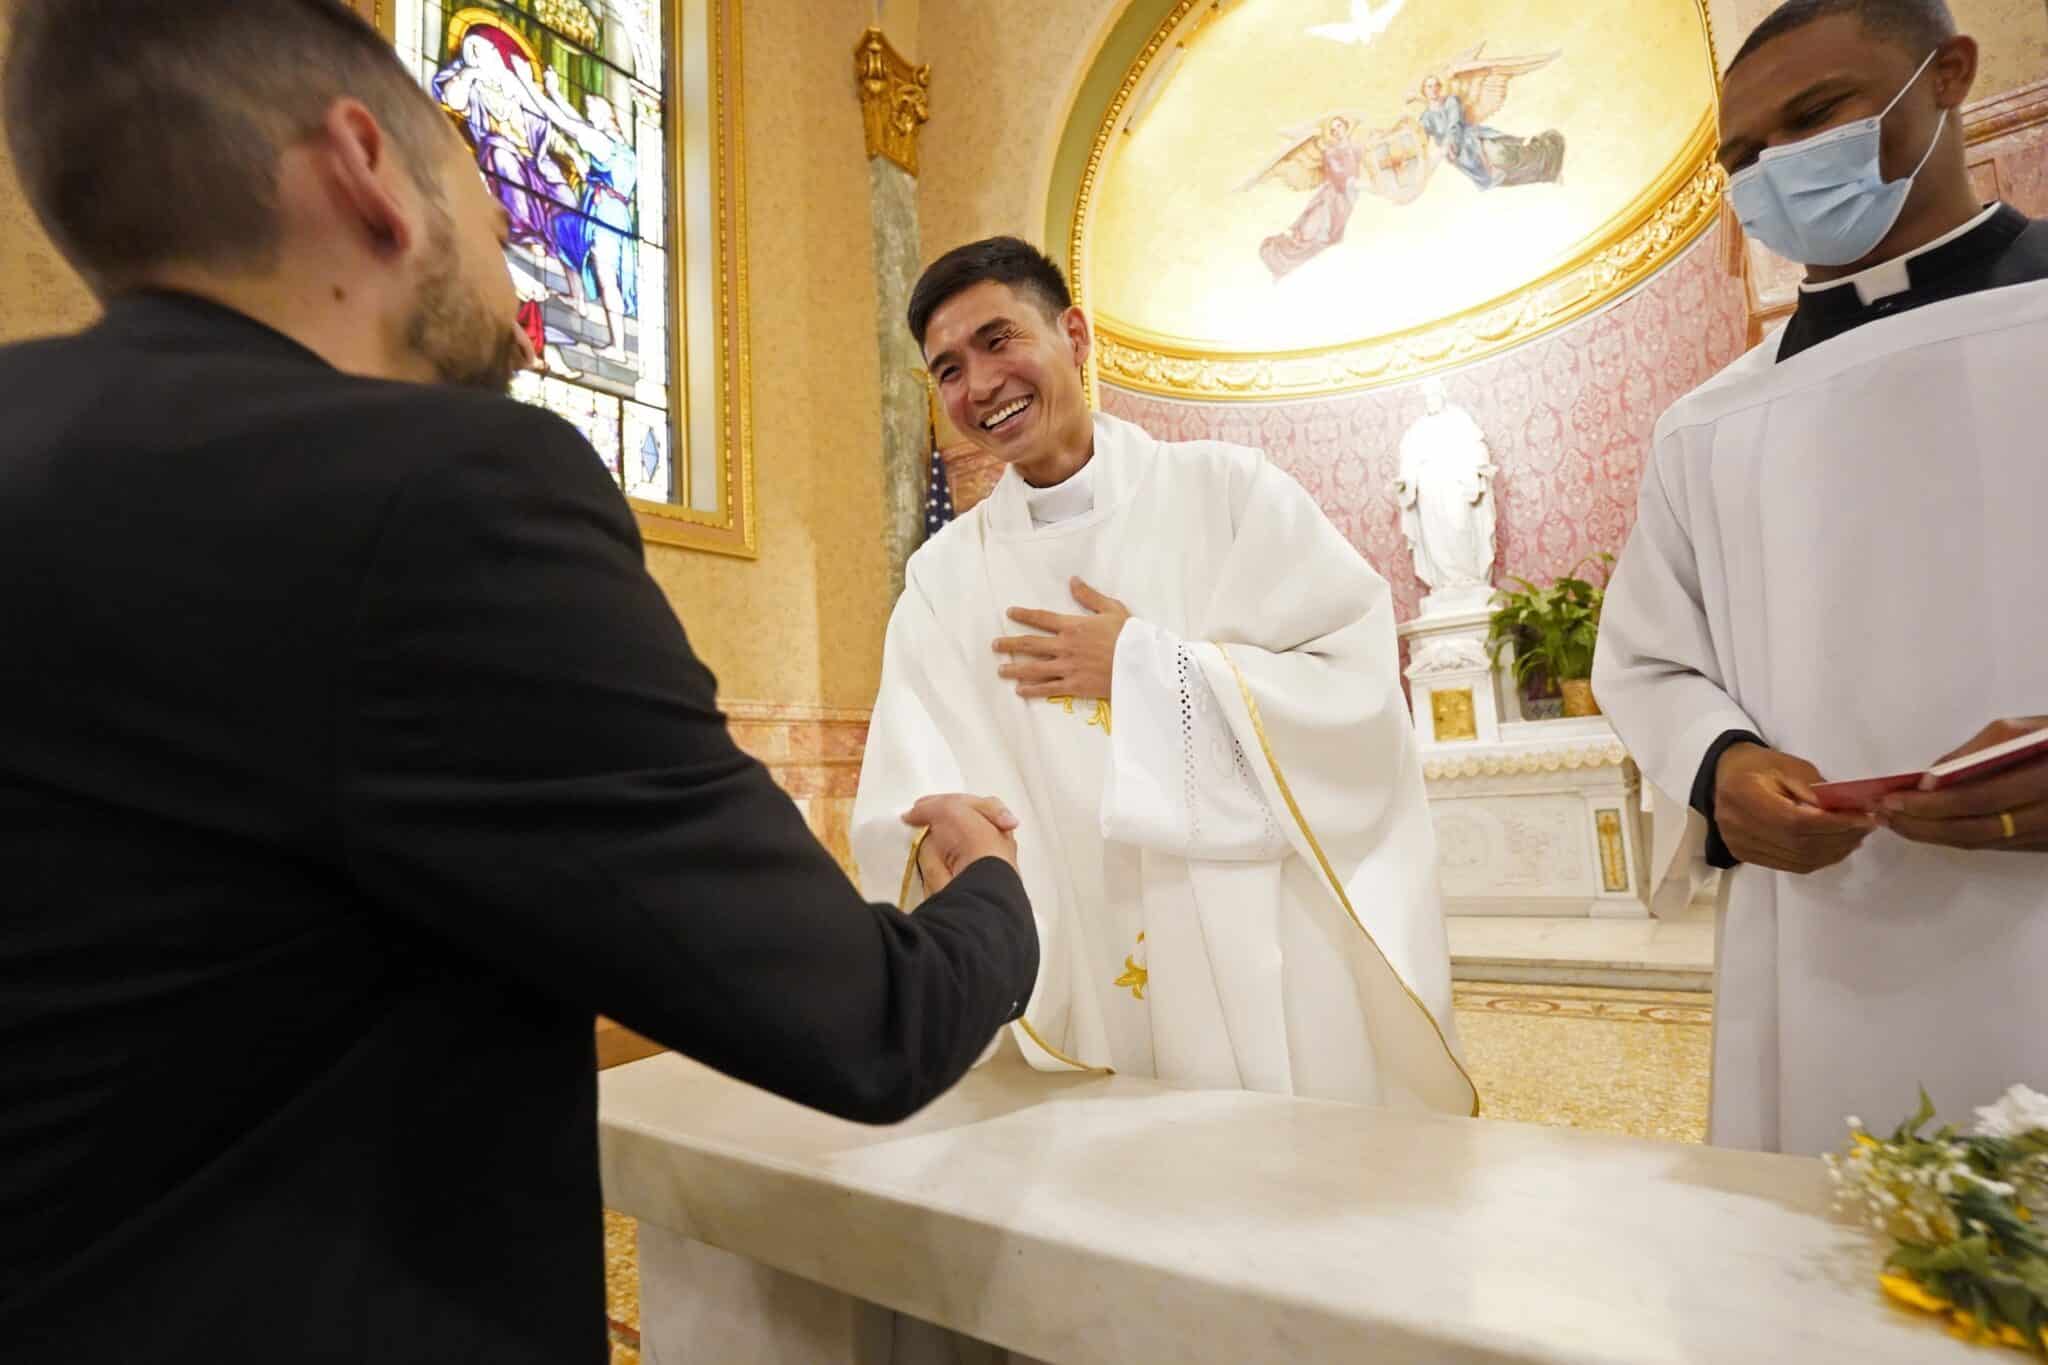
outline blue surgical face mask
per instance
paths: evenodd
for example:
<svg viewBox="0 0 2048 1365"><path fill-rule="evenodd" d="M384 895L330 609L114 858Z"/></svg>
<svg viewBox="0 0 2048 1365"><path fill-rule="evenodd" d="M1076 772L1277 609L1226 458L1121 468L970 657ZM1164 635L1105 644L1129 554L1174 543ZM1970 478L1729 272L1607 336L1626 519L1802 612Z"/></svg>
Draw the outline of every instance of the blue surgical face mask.
<svg viewBox="0 0 2048 1365"><path fill-rule="evenodd" d="M1931 54L1880 114L1836 127L1801 141L1764 150L1753 164L1731 177L1728 195L1745 231L1781 256L1810 266L1837 267L1857 262L1873 252L1897 221L1914 180L1931 155L1945 125L1946 109L1920 162L1905 178L1885 183L1880 167L1881 121L1931 64L1938 51Z"/></svg>

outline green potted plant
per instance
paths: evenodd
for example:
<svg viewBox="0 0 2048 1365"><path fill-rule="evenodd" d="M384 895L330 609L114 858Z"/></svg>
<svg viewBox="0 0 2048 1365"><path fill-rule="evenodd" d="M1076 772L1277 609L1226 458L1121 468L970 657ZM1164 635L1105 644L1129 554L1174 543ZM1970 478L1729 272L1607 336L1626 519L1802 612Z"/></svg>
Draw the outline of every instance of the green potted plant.
<svg viewBox="0 0 2048 1365"><path fill-rule="evenodd" d="M1487 644L1496 666L1502 649L1512 644L1515 650L1514 673L1518 686L1539 675L1555 684L1563 696L1566 717L1583 717L1601 714L1591 690L1590 675L1607 578L1611 576L1614 555L1603 552L1585 558L1546 588L1510 575L1518 589L1498 589ZM1581 568L1596 562L1603 572L1600 585L1579 576Z"/></svg>

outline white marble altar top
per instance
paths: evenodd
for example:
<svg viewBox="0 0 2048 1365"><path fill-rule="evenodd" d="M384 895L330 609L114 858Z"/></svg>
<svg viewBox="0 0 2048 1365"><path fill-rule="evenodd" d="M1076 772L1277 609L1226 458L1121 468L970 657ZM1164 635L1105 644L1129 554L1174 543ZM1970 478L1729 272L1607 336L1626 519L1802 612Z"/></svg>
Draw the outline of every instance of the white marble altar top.
<svg viewBox="0 0 2048 1365"><path fill-rule="evenodd" d="M1422 1117L1242 1092L1177 1092L1137 1078L1034 1074L1009 1049L908 1124L872 1130L810 1113L666 1054L600 1076L604 1185L609 1206L689 1238L1042 1358L1080 1365L1135 1362L1610 1362L1614 1363L1854 1361L1861 1365L1983 1364L1986 1354L1883 1302L1873 1282L1880 1251L1861 1230L1830 1218L1828 1180L1819 1161L1672 1145L1493 1121Z"/></svg>

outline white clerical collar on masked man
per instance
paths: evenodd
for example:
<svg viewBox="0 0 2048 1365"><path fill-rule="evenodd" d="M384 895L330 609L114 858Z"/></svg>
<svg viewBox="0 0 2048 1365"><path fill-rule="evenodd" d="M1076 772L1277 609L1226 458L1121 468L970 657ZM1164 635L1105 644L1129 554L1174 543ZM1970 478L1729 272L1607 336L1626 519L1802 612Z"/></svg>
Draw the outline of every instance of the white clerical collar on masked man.
<svg viewBox="0 0 2048 1365"><path fill-rule="evenodd" d="M1091 512L1095 505L1094 480L1095 460L1092 455L1087 463L1061 483L1043 488L1025 486L1025 500L1035 530L1068 521Z"/></svg>
<svg viewBox="0 0 2048 1365"><path fill-rule="evenodd" d="M2001 209L2001 203L1995 201L1974 217L1938 238L1888 260L1835 280L1817 284L1801 282L1801 294L1814 294L1853 285L1859 301L1866 306L1908 291L1913 283L1908 263L1963 237L1988 222Z"/></svg>

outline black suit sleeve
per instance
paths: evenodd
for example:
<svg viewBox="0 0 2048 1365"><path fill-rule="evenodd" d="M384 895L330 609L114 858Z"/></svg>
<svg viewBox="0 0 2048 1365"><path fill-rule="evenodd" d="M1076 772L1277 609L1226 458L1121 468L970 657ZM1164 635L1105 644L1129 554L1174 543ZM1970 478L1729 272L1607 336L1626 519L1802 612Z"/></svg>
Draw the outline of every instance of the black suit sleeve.
<svg viewBox="0 0 2048 1365"><path fill-rule="evenodd" d="M1724 870L1738 866L1740 862L1728 848L1718 827L1715 812L1715 798L1718 764L1725 751L1737 743L1752 743L1762 747L1768 747L1760 736L1750 732L1733 730L1722 733L1708 748L1697 772L1689 797L1689 805L1706 819L1705 859L1711 867Z"/></svg>
<svg viewBox="0 0 2048 1365"><path fill-rule="evenodd" d="M470 437L467 450L413 476L394 497L362 587L336 698L337 813L350 873L375 902L548 995L611 1018L728 1074L824 1111L881 1123L910 1114L959 1079L1002 1025L1020 1015L1038 971L1038 942L1021 880L1004 862L984 859L911 916L865 902L764 769L736 748L716 704L716 687L645 568L631 512L582 438L558 418L506 403L499 430Z"/></svg>

